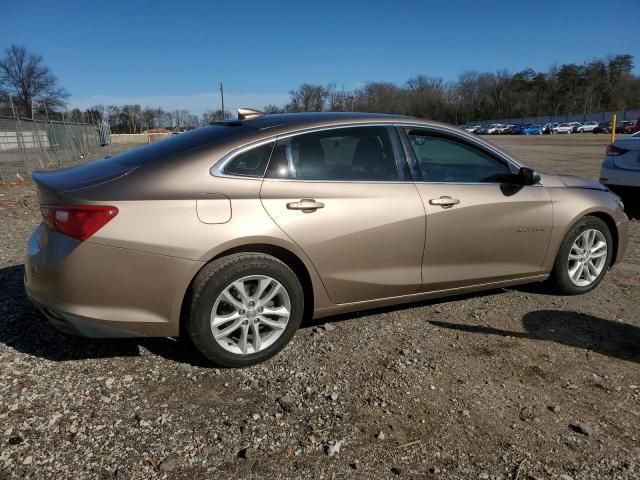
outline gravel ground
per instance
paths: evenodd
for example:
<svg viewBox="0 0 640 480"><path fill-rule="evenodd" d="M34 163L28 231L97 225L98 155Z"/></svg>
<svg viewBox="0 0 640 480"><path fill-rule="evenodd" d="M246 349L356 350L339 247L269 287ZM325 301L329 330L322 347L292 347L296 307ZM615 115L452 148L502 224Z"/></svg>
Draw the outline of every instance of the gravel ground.
<svg viewBox="0 0 640 480"><path fill-rule="evenodd" d="M287 348L270 362L243 370L211 369L182 342L169 339L98 341L69 337L53 329L31 306L22 292L23 260L26 239L39 220L34 186L28 183L0 188L0 478L272 478L587 479L640 479L640 224L632 222L630 248L626 257L594 292L574 298L549 295L539 286L496 290L482 294L343 316L304 325ZM586 134L548 137L498 137L494 141L540 171L573 173L597 179L606 137Z"/></svg>

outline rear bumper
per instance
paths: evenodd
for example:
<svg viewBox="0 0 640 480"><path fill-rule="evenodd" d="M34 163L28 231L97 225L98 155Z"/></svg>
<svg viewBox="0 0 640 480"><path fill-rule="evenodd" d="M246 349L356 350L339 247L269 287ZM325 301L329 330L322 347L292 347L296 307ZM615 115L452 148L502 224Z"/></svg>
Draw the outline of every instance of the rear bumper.
<svg viewBox="0 0 640 480"><path fill-rule="evenodd" d="M640 170L636 171L628 170L624 170L605 168L601 168L600 177L599 181L609 187L614 187L610 189L615 191L616 187L625 187L640 188Z"/></svg>
<svg viewBox="0 0 640 480"><path fill-rule="evenodd" d="M111 327L97 323L92 319L84 319L61 311L57 311L51 308L46 306L27 294L28 298L32 303L47 319L56 328L66 334L94 338L130 338L144 336L137 333Z"/></svg>
<svg viewBox="0 0 640 480"><path fill-rule="evenodd" d="M42 225L32 234L28 244L28 253L25 265L25 289L28 296L37 308L41 310L52 324L64 332L88 337L107 338L142 336L178 336L180 313L183 298L190 282L203 263L190 260L85 242L80 242Z"/></svg>

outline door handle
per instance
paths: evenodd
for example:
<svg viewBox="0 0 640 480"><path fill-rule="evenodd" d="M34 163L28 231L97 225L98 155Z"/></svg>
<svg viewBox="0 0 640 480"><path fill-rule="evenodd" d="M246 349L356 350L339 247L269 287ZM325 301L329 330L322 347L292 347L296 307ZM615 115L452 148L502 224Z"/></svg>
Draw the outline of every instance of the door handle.
<svg viewBox="0 0 640 480"><path fill-rule="evenodd" d="M287 209L294 210L301 210L304 212L312 212L316 210L325 206L323 202L318 202L312 199L303 199L298 202L293 202L287 203Z"/></svg>
<svg viewBox="0 0 640 480"><path fill-rule="evenodd" d="M441 196L440 198L432 199L428 200L431 205L438 205L442 207L443 208L450 208L454 205L460 204L460 200L452 198L448 196Z"/></svg>

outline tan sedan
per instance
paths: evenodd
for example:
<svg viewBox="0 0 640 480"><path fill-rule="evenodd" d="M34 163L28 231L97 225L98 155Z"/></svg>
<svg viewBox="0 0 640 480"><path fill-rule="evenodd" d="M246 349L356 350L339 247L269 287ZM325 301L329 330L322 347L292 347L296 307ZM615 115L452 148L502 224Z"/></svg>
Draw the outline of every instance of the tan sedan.
<svg viewBox="0 0 640 480"><path fill-rule="evenodd" d="M29 239L25 284L29 297L56 326L66 332L95 337L176 336L184 332L207 358L222 366L246 366L274 356L292 338L302 319L544 280L563 294L579 294L593 289L626 249L628 221L619 198L597 183L573 177L536 174L493 145L452 126L406 117L373 114L335 113L265 115L244 110L237 121L221 122L110 158L69 169L33 174L39 188L44 221Z"/></svg>

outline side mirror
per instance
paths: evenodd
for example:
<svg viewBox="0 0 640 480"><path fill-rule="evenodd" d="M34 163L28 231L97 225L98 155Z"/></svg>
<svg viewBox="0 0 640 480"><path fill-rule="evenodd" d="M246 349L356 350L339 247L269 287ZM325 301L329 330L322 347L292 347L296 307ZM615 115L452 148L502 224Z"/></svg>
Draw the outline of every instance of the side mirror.
<svg viewBox="0 0 640 480"><path fill-rule="evenodd" d="M519 170L518 175L523 185L534 185L540 182L541 178L533 169L526 167L521 167Z"/></svg>

